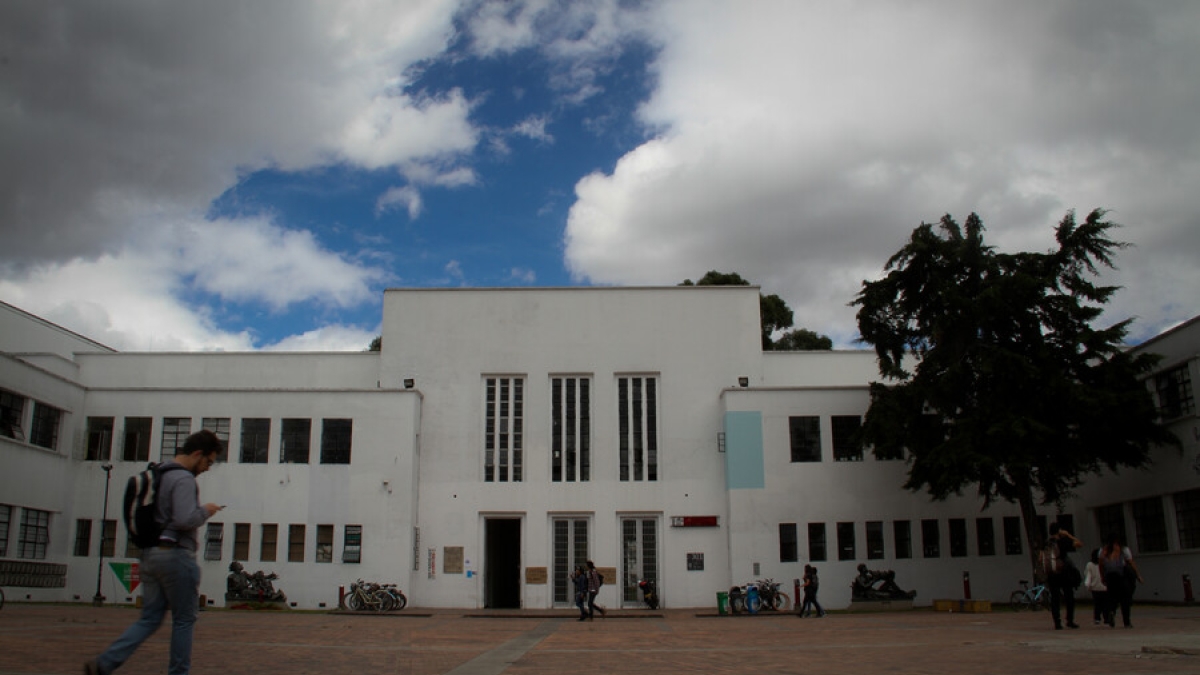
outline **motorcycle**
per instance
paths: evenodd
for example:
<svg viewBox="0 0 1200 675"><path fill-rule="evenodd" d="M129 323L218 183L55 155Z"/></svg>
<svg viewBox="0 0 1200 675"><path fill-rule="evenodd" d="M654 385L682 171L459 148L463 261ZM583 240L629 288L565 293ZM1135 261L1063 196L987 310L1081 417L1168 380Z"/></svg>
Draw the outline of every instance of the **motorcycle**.
<svg viewBox="0 0 1200 675"><path fill-rule="evenodd" d="M643 600L647 607L652 610L657 610L659 607L659 601L654 584L648 580L640 580L637 585L643 595Z"/></svg>

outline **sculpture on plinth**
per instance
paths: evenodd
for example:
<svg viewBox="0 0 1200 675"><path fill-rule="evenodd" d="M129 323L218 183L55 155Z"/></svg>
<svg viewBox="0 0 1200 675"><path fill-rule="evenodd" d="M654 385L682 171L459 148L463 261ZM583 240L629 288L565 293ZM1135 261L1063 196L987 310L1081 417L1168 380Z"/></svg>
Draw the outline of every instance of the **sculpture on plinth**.
<svg viewBox="0 0 1200 675"><path fill-rule="evenodd" d="M852 601L875 601L910 600L915 597L917 591L904 591L894 581L895 573L891 570L869 570L865 564L858 564L858 575L851 584L852 592Z"/></svg>
<svg viewBox="0 0 1200 675"><path fill-rule="evenodd" d="M251 574L246 572L240 562L234 561L229 564L230 573L227 579L227 591L225 597L226 601L270 602L279 603L286 603L286 597L284 593L274 588L273 583L278 577L276 573L265 574L261 570Z"/></svg>

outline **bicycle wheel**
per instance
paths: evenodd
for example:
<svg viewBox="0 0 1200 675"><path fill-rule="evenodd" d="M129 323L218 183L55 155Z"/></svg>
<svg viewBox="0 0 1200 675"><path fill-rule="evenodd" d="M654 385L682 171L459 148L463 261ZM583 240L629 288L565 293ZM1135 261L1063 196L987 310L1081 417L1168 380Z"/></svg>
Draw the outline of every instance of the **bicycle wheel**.
<svg viewBox="0 0 1200 675"><path fill-rule="evenodd" d="M1031 608L1036 611L1044 609L1048 609L1050 592L1044 587L1043 587L1033 593L1031 593L1032 597L1030 601Z"/></svg>
<svg viewBox="0 0 1200 675"><path fill-rule="evenodd" d="M395 610L403 610L407 605L407 599L405 595L401 592L397 590L393 593L395 601Z"/></svg>
<svg viewBox="0 0 1200 675"><path fill-rule="evenodd" d="M780 611L784 611L790 608L790 598L786 593L778 592L775 598L775 608Z"/></svg>
<svg viewBox="0 0 1200 675"><path fill-rule="evenodd" d="M348 607L353 611L362 611L364 608L364 602L360 592L355 592L348 597L347 602Z"/></svg>
<svg viewBox="0 0 1200 675"><path fill-rule="evenodd" d="M1013 591L1010 597L1010 608L1015 611L1021 611L1030 607L1025 600L1025 593L1022 591Z"/></svg>

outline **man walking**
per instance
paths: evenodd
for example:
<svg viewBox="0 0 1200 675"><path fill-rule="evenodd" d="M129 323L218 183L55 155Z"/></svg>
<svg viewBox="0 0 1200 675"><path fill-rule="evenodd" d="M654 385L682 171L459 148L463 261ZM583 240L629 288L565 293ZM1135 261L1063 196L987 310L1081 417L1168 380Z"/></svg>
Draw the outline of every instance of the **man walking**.
<svg viewBox="0 0 1200 675"><path fill-rule="evenodd" d="M208 470L224 447L216 434L209 430L203 430L188 437L171 461L163 463L162 468L177 466L187 470L170 470L161 472L157 498L157 521L164 527L158 545L142 550L140 573L143 591L142 616L98 657L84 665L85 675L107 675L120 667L161 624L167 610L172 613L172 630L168 671L169 675L188 675L190 668L193 630L198 611L198 591L200 572L195 557L198 546L198 528L223 507L213 503L200 504L196 477Z"/></svg>
<svg viewBox="0 0 1200 675"><path fill-rule="evenodd" d="M588 560L586 563L588 570L588 615L589 619L594 619L595 612L598 608L602 616L606 616L606 610L603 606L596 604L596 599L603 582L603 577L597 569L592 561Z"/></svg>
<svg viewBox="0 0 1200 675"><path fill-rule="evenodd" d="M1060 614L1060 605L1065 604L1066 616L1066 627L1072 629L1080 628L1075 621L1075 590L1081 581L1082 575L1074 564L1069 554L1082 547L1083 542L1067 531L1062 529L1058 522L1049 525L1050 544L1058 547L1058 557L1062 562L1061 571L1048 574L1047 583L1050 593L1051 611L1056 631L1064 629Z"/></svg>

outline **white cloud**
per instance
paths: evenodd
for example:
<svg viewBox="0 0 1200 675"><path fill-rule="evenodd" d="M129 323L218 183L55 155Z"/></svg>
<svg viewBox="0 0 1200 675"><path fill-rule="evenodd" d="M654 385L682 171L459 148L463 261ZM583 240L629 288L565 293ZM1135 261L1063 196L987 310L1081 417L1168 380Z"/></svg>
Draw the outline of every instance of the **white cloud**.
<svg viewBox="0 0 1200 675"><path fill-rule="evenodd" d="M547 117L543 115L532 116L523 120L513 127L512 134L551 144L555 138L547 132L546 127L548 123Z"/></svg>
<svg viewBox="0 0 1200 675"><path fill-rule="evenodd" d="M537 276L535 271L529 268L519 267L513 267L510 271L509 279L515 281L527 284L533 284L536 282Z"/></svg>
<svg viewBox="0 0 1200 675"><path fill-rule="evenodd" d="M404 207L407 211L409 220L416 220L422 211L422 203L420 192L411 185L389 188L376 202L375 212L377 217L397 207Z"/></svg>
<svg viewBox="0 0 1200 675"><path fill-rule="evenodd" d="M264 347L264 351L365 351L375 337L380 334L380 330L363 330L355 327L336 325L328 325L297 335L290 336L276 343Z"/></svg>

